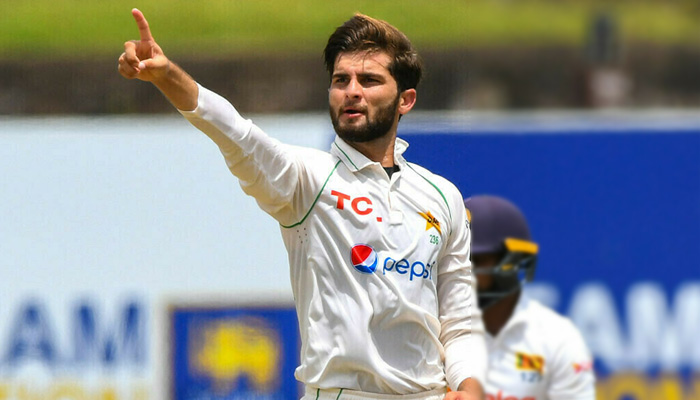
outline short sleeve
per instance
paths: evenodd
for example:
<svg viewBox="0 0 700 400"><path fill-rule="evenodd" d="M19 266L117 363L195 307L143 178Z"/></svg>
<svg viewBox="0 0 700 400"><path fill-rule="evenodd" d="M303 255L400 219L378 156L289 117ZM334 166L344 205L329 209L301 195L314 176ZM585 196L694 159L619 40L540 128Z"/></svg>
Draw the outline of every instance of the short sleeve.
<svg viewBox="0 0 700 400"><path fill-rule="evenodd" d="M560 345L550 366L552 374L547 392L549 400L595 400L595 379L593 368L592 358L582 336L576 327L567 319L560 334L564 335L564 339Z"/></svg>

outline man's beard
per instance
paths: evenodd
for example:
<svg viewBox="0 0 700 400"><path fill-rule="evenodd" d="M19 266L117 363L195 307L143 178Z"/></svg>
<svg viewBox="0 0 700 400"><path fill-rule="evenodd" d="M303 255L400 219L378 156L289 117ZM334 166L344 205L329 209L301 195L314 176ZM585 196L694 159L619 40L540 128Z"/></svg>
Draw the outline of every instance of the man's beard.
<svg viewBox="0 0 700 400"><path fill-rule="evenodd" d="M346 126L341 126L339 121L341 112L339 109L335 113L333 109L330 109L330 116L335 131L340 138L347 142L368 142L382 137L388 134L393 125L399 102L400 96L398 95L390 105L383 107L377 109L374 118L370 118L369 114L365 114L366 120L366 124L362 125L354 125L346 124Z"/></svg>

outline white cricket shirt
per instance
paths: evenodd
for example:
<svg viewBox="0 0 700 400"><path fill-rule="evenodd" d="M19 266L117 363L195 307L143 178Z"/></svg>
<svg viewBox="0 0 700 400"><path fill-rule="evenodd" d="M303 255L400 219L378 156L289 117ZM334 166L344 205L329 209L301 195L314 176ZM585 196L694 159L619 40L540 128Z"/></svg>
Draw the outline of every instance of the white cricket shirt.
<svg viewBox="0 0 700 400"><path fill-rule="evenodd" d="M191 112L181 112L191 123L210 137L219 147L232 173L238 178L244 191L255 198L260 207L279 222L289 258L291 281L301 332L301 364L295 372L295 377L309 387L323 389L342 388L381 394L412 394L456 385L471 375L484 381L486 363L485 346L469 259L470 236L461 194L453 184L421 167L407 163L402 155L408 144L397 138L394 160L401 170L389 177L380 164L371 161L337 137L329 153L313 149L285 145L269 137L250 121L242 118L228 101L200 86L198 108Z"/></svg>
<svg viewBox="0 0 700 400"><path fill-rule="evenodd" d="M592 358L579 331L570 320L521 293L519 301L511 318L495 337L487 334L487 341L489 352L489 367L486 380L486 400L595 400L595 380L592 368Z"/></svg>

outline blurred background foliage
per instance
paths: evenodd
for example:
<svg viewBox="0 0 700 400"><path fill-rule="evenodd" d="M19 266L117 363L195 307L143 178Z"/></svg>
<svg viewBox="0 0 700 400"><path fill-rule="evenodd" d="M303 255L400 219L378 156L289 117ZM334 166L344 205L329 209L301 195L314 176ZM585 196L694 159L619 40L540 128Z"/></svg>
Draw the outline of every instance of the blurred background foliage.
<svg viewBox="0 0 700 400"><path fill-rule="evenodd" d="M129 11L133 7L141 8L149 21L155 37L171 55L200 55L204 57L244 57L248 55L298 53L319 53L331 31L356 11L388 20L408 34L419 50L434 49L442 50L504 46L577 45L585 40L592 16L603 11L616 17L622 39L628 43L651 43L659 45L700 45L700 0L439 0L365 1L343 2L332 0L210 0L199 2L187 0L152 0L127 2L122 0L39 0L11 1L2 1L0 21L0 60L21 57L33 59L88 59L113 55L120 52L122 41L136 38L137 32Z"/></svg>
<svg viewBox="0 0 700 400"><path fill-rule="evenodd" d="M124 41L139 38L130 10L136 6L144 12L155 36L167 55L183 66L202 84L215 89L245 111L264 112L322 111L327 107L327 79L320 56L329 34L357 11L388 21L407 33L426 62L426 78L421 85L420 108L427 110L503 109L700 107L700 0L361 0L350 2L331 0L133 0L5 0L0 3L0 114L92 114L173 112L170 106L150 85L125 83L115 70Z"/></svg>

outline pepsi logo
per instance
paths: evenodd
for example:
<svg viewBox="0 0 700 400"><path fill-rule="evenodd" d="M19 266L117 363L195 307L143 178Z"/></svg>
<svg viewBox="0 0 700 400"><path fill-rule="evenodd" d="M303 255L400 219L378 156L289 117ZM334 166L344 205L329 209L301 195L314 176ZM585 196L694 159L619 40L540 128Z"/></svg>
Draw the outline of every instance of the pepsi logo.
<svg viewBox="0 0 700 400"><path fill-rule="evenodd" d="M351 248L351 260L354 268L360 272L370 274L375 271L377 264L377 255L375 251L371 246L364 244L357 244Z"/></svg>

